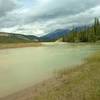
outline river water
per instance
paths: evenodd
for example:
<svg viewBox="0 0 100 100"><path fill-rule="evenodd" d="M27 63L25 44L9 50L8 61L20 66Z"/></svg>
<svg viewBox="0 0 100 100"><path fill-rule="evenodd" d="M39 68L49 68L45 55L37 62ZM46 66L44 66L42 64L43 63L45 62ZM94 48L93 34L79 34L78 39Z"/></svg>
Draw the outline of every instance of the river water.
<svg viewBox="0 0 100 100"><path fill-rule="evenodd" d="M71 66L79 64L83 62L85 58L97 50L99 50L100 45L86 44L81 44L55 43L44 43L43 46L37 47L20 48L8 49L4 49L0 50L0 97L2 97L13 93L19 91L23 89L31 86L39 82L48 78L52 77L54 71L57 71L64 68L71 68Z"/></svg>

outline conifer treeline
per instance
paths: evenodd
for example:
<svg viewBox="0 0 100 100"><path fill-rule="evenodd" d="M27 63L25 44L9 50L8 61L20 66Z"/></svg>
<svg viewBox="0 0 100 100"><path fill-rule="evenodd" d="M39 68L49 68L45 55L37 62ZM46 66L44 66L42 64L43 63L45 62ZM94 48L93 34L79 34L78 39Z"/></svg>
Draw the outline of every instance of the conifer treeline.
<svg viewBox="0 0 100 100"><path fill-rule="evenodd" d="M94 23L91 27L87 26L84 27L82 31L81 29L79 30L80 29L76 30L78 29L73 27L72 31L71 32L71 33L66 36L63 37L63 42L95 42L99 40L100 40L100 26L99 19L97 18L95 18Z"/></svg>

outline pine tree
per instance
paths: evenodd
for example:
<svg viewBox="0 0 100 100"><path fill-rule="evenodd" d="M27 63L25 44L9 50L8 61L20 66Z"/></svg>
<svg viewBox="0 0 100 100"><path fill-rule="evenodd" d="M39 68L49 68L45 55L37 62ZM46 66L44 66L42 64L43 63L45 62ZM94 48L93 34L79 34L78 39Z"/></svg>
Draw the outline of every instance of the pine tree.
<svg viewBox="0 0 100 100"><path fill-rule="evenodd" d="M95 35L98 35L100 31L100 26L99 19L97 18L95 18L94 25L94 31Z"/></svg>

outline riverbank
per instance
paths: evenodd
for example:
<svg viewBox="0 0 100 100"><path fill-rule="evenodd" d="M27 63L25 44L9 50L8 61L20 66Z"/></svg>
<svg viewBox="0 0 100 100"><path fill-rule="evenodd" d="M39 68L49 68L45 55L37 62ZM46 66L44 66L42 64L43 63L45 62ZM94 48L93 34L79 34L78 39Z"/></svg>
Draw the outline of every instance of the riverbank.
<svg viewBox="0 0 100 100"><path fill-rule="evenodd" d="M37 85L24 90L14 94L8 96L0 100L99 100L100 98L100 52L96 53L91 57L87 59L86 60L84 64L78 66L73 68L74 69L69 70L65 70L61 71L58 72L53 79L50 79L38 84Z"/></svg>
<svg viewBox="0 0 100 100"><path fill-rule="evenodd" d="M15 48L19 48L26 47L30 47L35 46L36 47L41 46L41 43L36 43L32 42L34 43L0 43L0 49Z"/></svg>

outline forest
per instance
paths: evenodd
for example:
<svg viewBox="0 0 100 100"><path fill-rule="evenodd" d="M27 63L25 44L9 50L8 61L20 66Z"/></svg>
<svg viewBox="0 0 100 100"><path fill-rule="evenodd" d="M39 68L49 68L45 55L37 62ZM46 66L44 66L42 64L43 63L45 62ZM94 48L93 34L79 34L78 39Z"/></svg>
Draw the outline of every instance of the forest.
<svg viewBox="0 0 100 100"><path fill-rule="evenodd" d="M91 26L84 26L84 28L82 29L77 28L73 27L72 32L71 30L70 34L64 36L63 38L63 42L95 42L100 40L100 23L98 18L96 18L95 17L94 22Z"/></svg>

